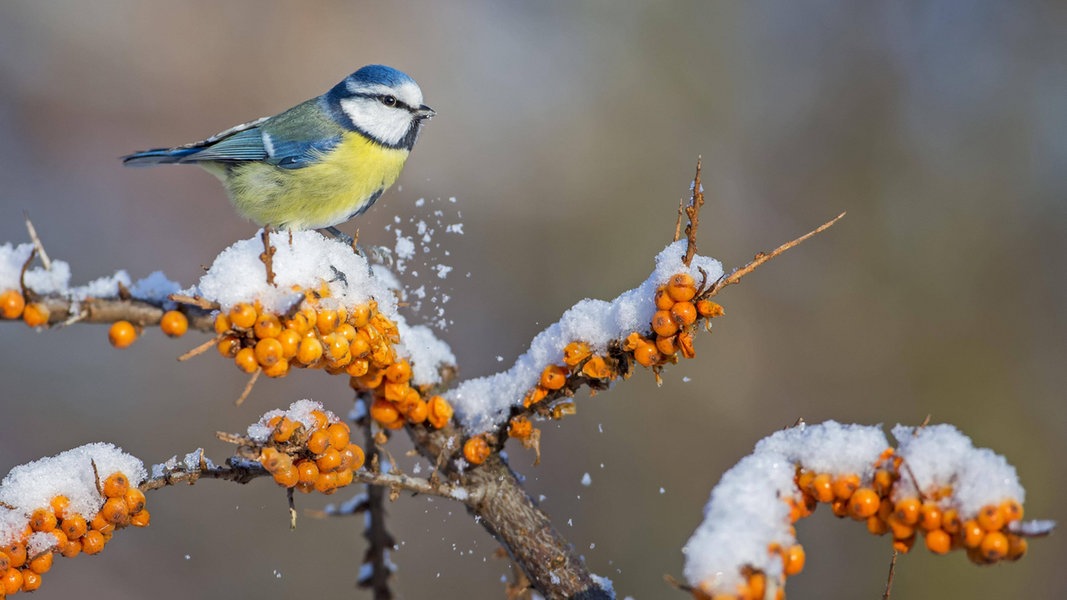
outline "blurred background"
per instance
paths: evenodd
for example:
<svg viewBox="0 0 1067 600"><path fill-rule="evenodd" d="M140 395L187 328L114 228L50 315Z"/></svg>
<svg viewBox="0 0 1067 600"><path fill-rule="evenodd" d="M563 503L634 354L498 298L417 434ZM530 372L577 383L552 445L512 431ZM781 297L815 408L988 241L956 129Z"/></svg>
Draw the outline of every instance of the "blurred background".
<svg viewBox="0 0 1067 600"><path fill-rule="evenodd" d="M668 370L660 389L646 373L580 404L577 416L544 426L544 461L509 446L511 462L594 571L613 580L620 598L683 598L663 583L663 574L681 575L684 545L715 482L762 437L799 419L868 423L951 422L1016 465L1027 491L1026 515L1067 521L1062 499L1067 493L1067 321L1062 315L1067 296L1067 5L1061 2L871 3L812 1L625 3L375 2L183 2L10 0L0 4L0 241L25 242L22 211L29 211L51 256L71 262L76 284L125 268L136 279L157 269L188 286L224 247L256 230L233 212L215 178L193 167L124 170L117 157L134 150L189 142L318 95L364 63L387 63L414 76L439 116L428 124L397 186L347 230L366 244L393 244L395 218L409 234L417 221L463 224L463 235L437 233L430 261L455 267L447 279L407 277L449 295L444 332L467 378L507 367L535 334L582 297L611 298L647 277L653 256L671 239L677 205L702 154L708 202L702 220L700 250L733 267L848 210L838 226L769 264L720 296L728 315L697 340L697 358ZM112 350L101 325L37 332L9 323L0 346L0 471L90 441L109 440L151 463L203 446L214 459L227 456L214 431L240 431L264 411L309 396L344 414L351 403L345 381L305 372L259 384L243 408L232 406L246 377L212 354L179 365L173 358L207 338L199 333L174 342L151 330L129 351ZM151 529L123 531L100 556L57 561L38 596L132 598L369 597L353 585L364 547L360 519L303 520L289 532L284 492L265 480L243 486L207 481L150 495ZM501 598L509 564L492 556L496 543L457 504L405 496L388 507L397 541L395 590L401 598ZM919 548L898 562L894 598L1064 597L1064 535L1053 535L1018 563L977 569L960 553L938 558ZM890 546L822 510L798 527L808 558L804 574L789 581L790 598L872 598L883 592ZM301 508L321 508L323 497L298 497ZM432 320L427 308L408 321Z"/></svg>

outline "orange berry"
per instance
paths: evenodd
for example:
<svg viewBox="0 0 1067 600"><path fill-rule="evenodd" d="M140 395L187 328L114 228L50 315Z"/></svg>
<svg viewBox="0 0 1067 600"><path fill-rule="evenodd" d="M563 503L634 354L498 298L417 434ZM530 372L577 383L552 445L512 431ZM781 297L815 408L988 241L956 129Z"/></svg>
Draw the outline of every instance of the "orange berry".
<svg viewBox="0 0 1067 600"><path fill-rule="evenodd" d="M555 365L548 365L543 369L540 379L540 385L548 390L559 390L565 385L567 376L567 371L562 367Z"/></svg>
<svg viewBox="0 0 1067 600"><path fill-rule="evenodd" d="M80 540L70 540L60 549L60 553L67 558L73 558L80 554L82 550L82 544Z"/></svg>
<svg viewBox="0 0 1067 600"><path fill-rule="evenodd" d="M370 322L371 312L369 305L360 305L353 308L348 318L348 322L358 329L364 327Z"/></svg>
<svg viewBox="0 0 1067 600"><path fill-rule="evenodd" d="M872 516L867 518L866 523L868 531L873 535L881 536L888 532L889 528L886 522L877 516Z"/></svg>
<svg viewBox="0 0 1067 600"><path fill-rule="evenodd" d="M1002 515L1005 524L1020 520L1022 519L1024 512L1022 505L1016 500L1011 499L1003 501L999 506L999 509Z"/></svg>
<svg viewBox="0 0 1067 600"><path fill-rule="evenodd" d="M428 419L433 426L439 429L444 427L451 419L453 415L453 408L443 397L435 395L430 398L429 403L429 412Z"/></svg>
<svg viewBox="0 0 1067 600"><path fill-rule="evenodd" d="M985 534L985 532L975 519L971 519L961 523L960 533L962 537L962 542L965 547L970 548L976 548L980 545Z"/></svg>
<svg viewBox="0 0 1067 600"><path fill-rule="evenodd" d="M146 498L144 493L139 489L135 487L130 487L124 497L131 514L135 514L145 509L146 502Z"/></svg>
<svg viewBox="0 0 1067 600"><path fill-rule="evenodd" d="M927 501L923 503L921 508L919 526L926 531L931 531L941 529L943 513L941 509L936 503Z"/></svg>
<svg viewBox="0 0 1067 600"><path fill-rule="evenodd" d="M282 347L281 342L274 338L265 338L258 341L255 346L255 356L259 365L265 368L273 365L282 360Z"/></svg>
<svg viewBox="0 0 1067 600"><path fill-rule="evenodd" d="M332 310L322 310L317 313L316 326L320 334L325 336L333 332L338 324L338 315L336 311Z"/></svg>
<svg viewBox="0 0 1067 600"><path fill-rule="evenodd" d="M347 470L352 471L360 469L365 462L365 454L362 448L356 444L349 444L343 453L343 458L347 459ZM347 455L351 455L351 458L347 458Z"/></svg>
<svg viewBox="0 0 1067 600"><path fill-rule="evenodd" d="M654 302L657 310L669 310L674 305L675 301L670 296L665 286L661 286L657 288L654 297Z"/></svg>
<svg viewBox="0 0 1067 600"><path fill-rule="evenodd" d="M428 403L420 399L419 401L409 404L405 415L409 422L413 424L419 424L425 421L429 415L429 407Z"/></svg>
<svg viewBox="0 0 1067 600"><path fill-rule="evenodd" d="M102 490L104 495L109 498L122 497L126 494L130 486L129 481L125 474L121 472L116 472L108 476L103 483Z"/></svg>
<svg viewBox="0 0 1067 600"><path fill-rule="evenodd" d="M272 434L272 441L279 443L284 443L289 441L299 424L298 422L282 417L274 427Z"/></svg>
<svg viewBox="0 0 1067 600"><path fill-rule="evenodd" d="M31 327L39 327L47 324L50 316L50 311L45 304L37 302L26 304L22 316L25 323Z"/></svg>
<svg viewBox="0 0 1067 600"><path fill-rule="evenodd" d="M1028 545L1027 540L1021 537L1014 535L1007 535L1008 543L1008 549L1007 560L1016 561L1026 554Z"/></svg>
<svg viewBox="0 0 1067 600"><path fill-rule="evenodd" d="M1004 527L1004 516L997 505L988 505L981 508L976 519L979 526L986 531L998 531Z"/></svg>
<svg viewBox="0 0 1067 600"><path fill-rule="evenodd" d="M332 447L330 447L320 456L315 460L320 473L327 473L336 470L341 464L342 459L340 452Z"/></svg>
<svg viewBox="0 0 1067 600"><path fill-rule="evenodd" d="M834 499L834 495L832 487L832 477L827 473L819 473L814 478L809 489L809 493L818 501L822 503L829 503Z"/></svg>
<svg viewBox="0 0 1067 600"><path fill-rule="evenodd" d="M806 557L803 547L799 544L796 544L787 549L783 557L784 569L784 573L788 576L793 576L800 573L803 569Z"/></svg>
<svg viewBox="0 0 1067 600"><path fill-rule="evenodd" d="M104 519L118 527L126 526L129 522L129 509L123 497L109 497L105 502L100 512Z"/></svg>
<svg viewBox="0 0 1067 600"><path fill-rule="evenodd" d="M310 365L318 361L323 356L323 344L316 338L305 338L300 341L296 356L298 361L305 365Z"/></svg>
<svg viewBox="0 0 1067 600"><path fill-rule="evenodd" d="M338 488L341 488L351 484L354 478L353 470L349 469L342 469L336 472L336 484Z"/></svg>
<svg viewBox="0 0 1067 600"><path fill-rule="evenodd" d="M894 538L893 545L894 550L901 554L907 554L914 545L917 537L914 535L908 538Z"/></svg>
<svg viewBox="0 0 1067 600"><path fill-rule="evenodd" d="M95 530L105 534L113 532L115 528L114 524L107 521L99 511L93 518L90 523L90 530Z"/></svg>
<svg viewBox="0 0 1067 600"><path fill-rule="evenodd" d="M313 430L324 429L328 426L329 419L325 412L321 410L314 410L310 413L315 423L314 424Z"/></svg>
<svg viewBox="0 0 1067 600"><path fill-rule="evenodd" d="M678 350L676 342L677 336L666 337L658 336L655 342L656 349L664 356L670 356L675 354Z"/></svg>
<svg viewBox="0 0 1067 600"><path fill-rule="evenodd" d="M582 371L585 375L593 379L606 379L611 377L612 373L603 357L596 355L590 358L583 366Z"/></svg>
<svg viewBox="0 0 1067 600"><path fill-rule="evenodd" d="M672 319L680 328L691 324L695 322L697 317L697 312L695 306L690 302L677 302L670 310L670 314Z"/></svg>
<svg viewBox="0 0 1067 600"><path fill-rule="evenodd" d="M848 501L837 498L831 501L831 508L834 515L839 518L843 518L848 516Z"/></svg>
<svg viewBox="0 0 1067 600"><path fill-rule="evenodd" d="M137 527L145 527L149 525L150 519L150 515L149 511L145 509L131 515L130 524Z"/></svg>
<svg viewBox="0 0 1067 600"><path fill-rule="evenodd" d="M231 324L229 318L226 313L219 312L216 316L214 322L214 331L218 334L225 334L231 330Z"/></svg>
<svg viewBox="0 0 1067 600"><path fill-rule="evenodd" d="M528 407L538 403L546 397L549 391L537 384L534 389L529 392L524 399L524 407Z"/></svg>
<svg viewBox="0 0 1067 600"><path fill-rule="evenodd" d="M13 595L21 589L23 582L23 574L18 568L8 568L3 574L1 579L3 592L7 595Z"/></svg>
<svg viewBox="0 0 1067 600"><path fill-rule="evenodd" d="M314 460L303 460L295 463L298 475L298 482L303 483L313 484L315 480L319 475L319 470Z"/></svg>
<svg viewBox="0 0 1067 600"><path fill-rule="evenodd" d="M255 355L254 349L249 347L239 349L234 357L235 365L242 371L248 373L252 373L258 369L259 365Z"/></svg>
<svg viewBox="0 0 1067 600"><path fill-rule="evenodd" d="M25 545L21 542L13 542L4 547L4 552L8 557L11 568L18 568L23 566L27 559L27 551Z"/></svg>
<svg viewBox="0 0 1067 600"><path fill-rule="evenodd" d="M267 338L276 338L282 331L282 326L280 320L276 315L269 313L262 313L256 318L253 328L254 335L258 338L262 339Z"/></svg>
<svg viewBox="0 0 1067 600"><path fill-rule="evenodd" d="M680 273L671 277L666 286L667 291L671 298L676 302L686 302L692 300L696 294L696 286L693 277L685 273Z"/></svg>
<svg viewBox="0 0 1067 600"><path fill-rule="evenodd" d="M34 532L42 532L46 533L51 531L57 526L57 520L51 509L45 509L41 508L34 511L31 515L29 525Z"/></svg>
<svg viewBox="0 0 1067 600"><path fill-rule="evenodd" d="M160 322L160 328L168 337L179 337L185 334L188 329L188 319L181 311L171 310L164 313Z"/></svg>
<svg viewBox="0 0 1067 600"><path fill-rule="evenodd" d="M133 344L137 337L137 332L134 326L129 321L121 320L111 324L108 335L109 341L115 348L126 348Z"/></svg>
<svg viewBox="0 0 1067 600"><path fill-rule="evenodd" d="M894 506L894 513L900 523L910 526L914 526L919 522L921 507L921 502L918 498L912 497L904 498L896 502Z"/></svg>
<svg viewBox="0 0 1067 600"><path fill-rule="evenodd" d="M642 340L642 342L634 349L633 353L635 361L646 367L650 367L660 362L663 358L656 346L646 340Z"/></svg>
<svg viewBox="0 0 1067 600"><path fill-rule="evenodd" d="M690 359L695 357L695 350L693 344L694 337L692 332L688 331L681 331L676 337L676 345L684 358Z"/></svg>
<svg viewBox="0 0 1067 600"><path fill-rule="evenodd" d="M463 451L464 456L468 462L474 465L480 465L490 456L490 449L486 439L480 436L476 436L468 439L464 444Z"/></svg>
<svg viewBox="0 0 1067 600"><path fill-rule="evenodd" d="M290 363L283 359L270 366L263 369L263 374L268 377L275 378L279 378L288 375Z"/></svg>
<svg viewBox="0 0 1067 600"><path fill-rule="evenodd" d="M276 448L267 447L262 450L260 456L260 462L268 472L272 473L280 469L286 468L292 465L292 459L288 454L280 452Z"/></svg>
<svg viewBox="0 0 1067 600"><path fill-rule="evenodd" d="M858 474L841 474L832 480L832 488L834 495L837 499L844 500L848 500L852 495L860 486L860 478Z"/></svg>
<svg viewBox="0 0 1067 600"><path fill-rule="evenodd" d="M394 363L385 369L385 376L388 381L395 383L406 383L411 379L412 371L410 364L407 360L401 360Z"/></svg>
<svg viewBox="0 0 1067 600"><path fill-rule="evenodd" d="M698 313L705 318L714 318L723 316L725 312L723 307L717 303L706 299L696 301L695 305Z"/></svg>
<svg viewBox="0 0 1067 600"><path fill-rule="evenodd" d="M849 513L854 519L861 520L874 516L877 512L880 504L880 500L876 492L870 488L862 487L854 491L849 499Z"/></svg>
<svg viewBox="0 0 1067 600"><path fill-rule="evenodd" d="M925 544L928 550L939 555L947 554L951 549L951 537L948 533L941 529L927 530L925 536Z"/></svg>
<svg viewBox="0 0 1067 600"><path fill-rule="evenodd" d="M321 455L326 449L330 447L330 434L325 430L316 430L310 436L307 443L307 447L310 452L315 455Z"/></svg>
<svg viewBox="0 0 1067 600"><path fill-rule="evenodd" d="M327 430L331 446L339 451L343 450L348 446L350 439L350 428L344 423L338 422L330 425Z"/></svg>
<svg viewBox="0 0 1067 600"><path fill-rule="evenodd" d="M94 555L100 552L103 548L105 544L104 534L94 529L87 532L81 539L82 551L89 555Z"/></svg>
<svg viewBox="0 0 1067 600"><path fill-rule="evenodd" d="M816 474L814 471L808 470L802 470L797 473L794 478L796 484L799 490L803 492L808 493L811 484Z"/></svg>
<svg viewBox="0 0 1067 600"><path fill-rule="evenodd" d="M15 290L7 290L0 294L0 317L7 319L16 319L20 317L25 307L25 299L19 291Z"/></svg>
<svg viewBox="0 0 1067 600"><path fill-rule="evenodd" d="M591 350L588 344L580 341L575 341L566 345L563 352L564 356L564 363L572 367L576 366L591 355Z"/></svg>
<svg viewBox="0 0 1067 600"><path fill-rule="evenodd" d="M337 489L337 473L321 473L314 483L314 489L324 494L330 495Z"/></svg>
<svg viewBox="0 0 1067 600"><path fill-rule="evenodd" d="M356 358L354 359L345 367L344 372L352 377L360 377L367 374L369 371L369 360Z"/></svg>
<svg viewBox="0 0 1067 600"><path fill-rule="evenodd" d="M400 414L395 404L383 399L375 399L370 408L370 414L372 418L382 424L391 423L400 418Z"/></svg>
<svg viewBox="0 0 1067 600"><path fill-rule="evenodd" d="M625 339L622 344L622 349L625 351L631 352L635 350L643 343L647 342L638 332L631 332Z"/></svg>
<svg viewBox="0 0 1067 600"><path fill-rule="evenodd" d="M53 554L51 551L47 551L33 558L28 564L28 568L35 573L39 575L47 572L51 569L53 562Z"/></svg>
<svg viewBox="0 0 1067 600"><path fill-rule="evenodd" d="M382 391L385 398L387 400L398 403L404 400L410 391L412 391L410 387L407 383L392 383L387 380L382 387L383 387Z"/></svg>
<svg viewBox="0 0 1067 600"><path fill-rule="evenodd" d="M957 509L953 508L949 508L943 512L941 520L941 528L945 530L948 533L953 535L959 533L961 528L961 521L959 517Z"/></svg>
<svg viewBox="0 0 1067 600"><path fill-rule="evenodd" d="M651 323L652 329L658 335L664 337L668 337L672 336L678 332L678 325L673 319L670 311L661 310L654 313Z"/></svg>
<svg viewBox="0 0 1067 600"><path fill-rule="evenodd" d="M226 335L217 343L216 348L220 355L224 357L231 358L235 357L241 347L239 339L234 336Z"/></svg>
<svg viewBox="0 0 1067 600"><path fill-rule="evenodd" d="M1007 537L999 531L989 531L983 538L980 544L979 548L982 555L985 559L991 562L1000 560L1008 556L1009 549L1009 545Z"/></svg>
<svg viewBox="0 0 1067 600"><path fill-rule="evenodd" d="M351 339L349 340L349 350L353 357L364 357L371 353L371 345L364 332L361 331Z"/></svg>
<svg viewBox="0 0 1067 600"><path fill-rule="evenodd" d="M275 482L284 487L289 488L293 487L298 483L299 477L298 470L291 464L284 468L274 471L272 475Z"/></svg>
<svg viewBox="0 0 1067 600"><path fill-rule="evenodd" d="M915 532L915 528L911 525L902 522L896 512L892 512L886 522L895 539L903 540L914 537Z"/></svg>
<svg viewBox="0 0 1067 600"><path fill-rule="evenodd" d="M895 479L893 473L885 469L880 469L875 472L874 478L875 490L882 496L888 496Z"/></svg>
<svg viewBox="0 0 1067 600"><path fill-rule="evenodd" d="M229 312L229 321L232 327L238 329L248 330L253 328L257 319L257 311L251 304L241 302L234 305Z"/></svg>
<svg viewBox="0 0 1067 600"><path fill-rule="evenodd" d="M60 495L56 495L51 499L50 504L53 512L58 519L63 519L71 501L66 496Z"/></svg>

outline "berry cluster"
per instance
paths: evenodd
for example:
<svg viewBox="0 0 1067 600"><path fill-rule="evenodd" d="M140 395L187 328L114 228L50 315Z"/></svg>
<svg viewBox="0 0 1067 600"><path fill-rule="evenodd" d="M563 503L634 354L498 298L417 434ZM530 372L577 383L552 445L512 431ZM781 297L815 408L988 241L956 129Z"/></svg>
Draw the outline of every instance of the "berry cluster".
<svg viewBox="0 0 1067 600"><path fill-rule="evenodd" d="M286 414L268 413L265 424L269 431L265 444L259 451L258 461L272 476L279 485L308 493L314 490L327 495L350 484L353 479L353 472L362 467L365 460L364 451L360 446L350 441L350 427L331 413L317 408L309 412L306 425L300 418L291 418Z"/></svg>
<svg viewBox="0 0 1067 600"><path fill-rule="evenodd" d="M350 378L350 386L359 391L369 393L372 397L369 410L370 417L387 429L399 429L407 423L418 424L426 422L438 429L443 428L453 416L453 407L442 397L434 394L424 400L425 391L411 385L412 369L410 363L404 358L383 367L377 363L369 372Z"/></svg>
<svg viewBox="0 0 1067 600"><path fill-rule="evenodd" d="M51 313L45 304L38 302L28 302L19 290L6 290L0 293L0 318L9 320L22 319L29 327L39 327L47 324Z"/></svg>
<svg viewBox="0 0 1067 600"><path fill-rule="evenodd" d="M145 508L145 495L141 490L130 485L128 477L123 472L114 472L98 485L104 498L103 504L95 515L87 516L70 511L70 500L64 495L54 496L47 507L38 508L31 513L26 527L16 539L6 540L0 548L0 598L22 591L31 592L40 587L43 574L51 569L55 553L71 559L83 552L90 555L98 554L111 538L115 530L130 526L144 527L149 524L150 514Z"/></svg>

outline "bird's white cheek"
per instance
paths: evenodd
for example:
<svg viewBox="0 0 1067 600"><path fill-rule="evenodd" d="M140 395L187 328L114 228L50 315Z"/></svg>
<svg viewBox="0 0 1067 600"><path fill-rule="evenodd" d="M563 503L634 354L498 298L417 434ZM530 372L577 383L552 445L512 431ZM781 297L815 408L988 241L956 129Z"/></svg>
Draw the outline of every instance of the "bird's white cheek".
<svg viewBox="0 0 1067 600"><path fill-rule="evenodd" d="M342 99L340 103L342 109L356 126L367 133L372 137L388 145L395 145L406 135L411 119L410 115L405 111L389 108L375 101L370 101L360 98Z"/></svg>

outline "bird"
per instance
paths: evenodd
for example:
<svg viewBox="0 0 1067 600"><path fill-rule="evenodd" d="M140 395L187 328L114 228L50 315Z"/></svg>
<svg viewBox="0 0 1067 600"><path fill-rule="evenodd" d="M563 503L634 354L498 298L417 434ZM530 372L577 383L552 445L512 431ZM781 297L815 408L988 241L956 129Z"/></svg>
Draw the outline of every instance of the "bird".
<svg viewBox="0 0 1067 600"><path fill-rule="evenodd" d="M121 157L125 166L148 166L160 164L197 164L220 179L236 212L260 226L291 230L324 229L343 239L348 238L334 227L364 212L396 181L424 123L437 113L423 102L422 90L411 76L385 65L368 65L357 70L325 93L278 114L234 126L203 140L175 147L150 149Z"/></svg>

